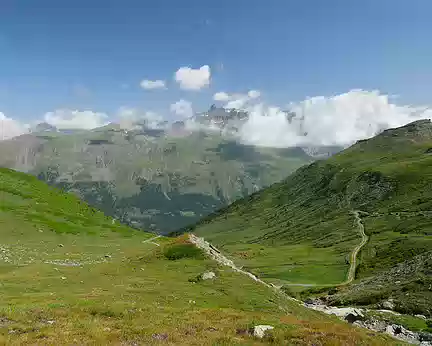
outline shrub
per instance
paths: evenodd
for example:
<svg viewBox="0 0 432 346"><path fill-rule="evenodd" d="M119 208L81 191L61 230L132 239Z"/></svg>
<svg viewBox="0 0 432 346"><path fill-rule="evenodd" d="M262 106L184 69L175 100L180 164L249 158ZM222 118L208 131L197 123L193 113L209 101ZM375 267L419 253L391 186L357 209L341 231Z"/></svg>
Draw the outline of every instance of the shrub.
<svg viewBox="0 0 432 346"><path fill-rule="evenodd" d="M184 258L204 259L204 256L201 250L192 244L177 244L167 248L164 252L164 255L167 259L172 260L176 260Z"/></svg>

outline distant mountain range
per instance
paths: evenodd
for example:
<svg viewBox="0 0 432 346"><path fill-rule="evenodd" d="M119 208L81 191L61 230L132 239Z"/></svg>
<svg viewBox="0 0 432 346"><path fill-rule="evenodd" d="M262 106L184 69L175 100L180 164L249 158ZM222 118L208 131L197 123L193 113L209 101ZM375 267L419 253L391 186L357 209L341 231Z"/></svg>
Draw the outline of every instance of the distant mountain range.
<svg viewBox="0 0 432 346"><path fill-rule="evenodd" d="M11 168L32 174L49 183L75 193L83 199L121 221L137 228L164 233L194 222L217 209L280 180L301 166L318 158L327 157L338 151L339 147L313 148L265 148L243 145L236 141L235 132L248 117L246 112L238 110L227 110L213 106L206 112L186 120L172 123L162 122L150 128L143 122L127 128L115 123L92 130L60 130L46 123L39 124L28 134L0 143L0 166Z"/></svg>

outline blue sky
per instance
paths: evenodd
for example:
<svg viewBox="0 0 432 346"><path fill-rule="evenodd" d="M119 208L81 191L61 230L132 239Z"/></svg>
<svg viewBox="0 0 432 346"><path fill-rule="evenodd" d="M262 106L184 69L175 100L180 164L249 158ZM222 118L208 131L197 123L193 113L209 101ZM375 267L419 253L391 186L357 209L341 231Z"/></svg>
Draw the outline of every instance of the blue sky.
<svg viewBox="0 0 432 346"><path fill-rule="evenodd" d="M113 114L121 106L136 107L168 114L169 105L181 99L191 101L197 110L206 109L211 103L215 92L244 93L252 89L259 90L267 102L282 105L310 96L339 94L354 89L379 90L384 93L401 95L400 102L416 104L430 104L432 92L432 23L430 19L432 1L428 0L301 0L220 0L216 1L144 0L105 1L4 0L0 5L0 111L10 117L27 121L59 108L86 109ZM199 90L182 90L174 80L174 73L181 67L198 68L207 64L211 71L211 84ZM143 90L139 84L142 79L167 81L165 90Z"/></svg>

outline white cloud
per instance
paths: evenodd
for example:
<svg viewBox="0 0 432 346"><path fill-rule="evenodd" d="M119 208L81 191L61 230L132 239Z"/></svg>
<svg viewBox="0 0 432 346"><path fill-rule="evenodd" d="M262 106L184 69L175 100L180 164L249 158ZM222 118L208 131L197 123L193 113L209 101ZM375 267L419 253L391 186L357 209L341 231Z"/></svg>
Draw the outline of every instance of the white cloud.
<svg viewBox="0 0 432 346"><path fill-rule="evenodd" d="M182 99L173 104L171 104L170 108L171 112L172 112L184 118L188 118L192 116L193 116L193 110L191 102Z"/></svg>
<svg viewBox="0 0 432 346"><path fill-rule="evenodd" d="M234 108L237 109L243 109L247 103L251 99L246 95L237 95L233 97L230 100L224 107L228 109Z"/></svg>
<svg viewBox="0 0 432 346"><path fill-rule="evenodd" d="M160 127L160 124L163 120L162 116L161 116L155 112L149 111L143 111L135 108L127 107L121 107L118 112L119 123L121 128L129 130L145 125L147 127L155 129Z"/></svg>
<svg viewBox="0 0 432 346"><path fill-rule="evenodd" d="M255 99L260 97L261 96L261 92L257 90L250 90L248 93L248 97L251 99Z"/></svg>
<svg viewBox="0 0 432 346"><path fill-rule="evenodd" d="M6 117L1 111L0 114L0 140L6 140L27 133L29 129L29 126L11 118Z"/></svg>
<svg viewBox="0 0 432 346"><path fill-rule="evenodd" d="M228 101L230 99L230 95L225 92L218 92L213 95L213 100L218 101Z"/></svg>
<svg viewBox="0 0 432 346"><path fill-rule="evenodd" d="M243 108L247 105L252 101L258 99L261 95L260 91L256 90L251 90L246 94L237 93L235 94L229 94L225 92L218 92L213 95L213 99L216 101L226 102L224 107L229 109L231 108L235 108L239 109Z"/></svg>
<svg viewBox="0 0 432 346"><path fill-rule="evenodd" d="M166 87L165 81L161 80L153 80L155 81L149 80L142 80L140 84L141 87L146 90L163 89L167 88Z"/></svg>
<svg viewBox="0 0 432 346"><path fill-rule="evenodd" d="M325 97L321 96L309 98L301 102L289 104L288 109L296 114L292 120L288 121L287 114L277 107L260 104L251 106L247 109L250 113L249 119L241 128L239 133L240 141L249 144L274 147L309 146L332 145L349 145L357 140L371 137L384 129L401 126L413 121L426 118L432 118L432 111L422 107L402 106L391 103L389 96L381 94L377 91L352 90L346 93L331 97Z"/></svg>
<svg viewBox="0 0 432 346"><path fill-rule="evenodd" d="M179 84L181 89L190 90L199 90L209 85L210 83L211 73L209 65L203 65L199 69L195 69L188 67L182 67L177 70L175 74L175 79Z"/></svg>
<svg viewBox="0 0 432 346"><path fill-rule="evenodd" d="M79 129L88 130L103 126L107 124L108 116L104 113L94 112L89 110L85 111L74 110L66 109L59 109L52 112L47 112L44 116L44 121L49 124L58 128L59 129Z"/></svg>

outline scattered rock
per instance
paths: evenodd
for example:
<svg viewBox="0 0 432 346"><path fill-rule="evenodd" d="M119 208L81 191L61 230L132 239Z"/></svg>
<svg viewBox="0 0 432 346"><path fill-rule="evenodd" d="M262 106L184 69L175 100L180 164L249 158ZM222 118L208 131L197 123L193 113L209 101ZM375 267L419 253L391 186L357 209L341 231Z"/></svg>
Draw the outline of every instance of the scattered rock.
<svg viewBox="0 0 432 346"><path fill-rule="evenodd" d="M61 278L62 280L66 280L67 278L63 276Z"/></svg>
<svg viewBox="0 0 432 346"><path fill-rule="evenodd" d="M64 245L62 244L58 244L59 247L64 247Z"/></svg>
<svg viewBox="0 0 432 346"><path fill-rule="evenodd" d="M213 331L211 332L216 331L219 329L213 327L209 327L205 329L207 330L205 331Z"/></svg>
<svg viewBox="0 0 432 346"><path fill-rule="evenodd" d="M274 329L274 327L269 325L257 325L259 326L255 326L254 329L253 334L255 337L262 338L265 336L266 331Z"/></svg>
<svg viewBox="0 0 432 346"><path fill-rule="evenodd" d="M402 326L394 324L387 326L385 332L390 335L398 339L408 342L408 343L419 344L420 338L419 334L410 331L406 329ZM424 341L427 342L429 341Z"/></svg>
<svg viewBox="0 0 432 346"><path fill-rule="evenodd" d="M54 324L56 322L53 320L47 320L46 323L50 325Z"/></svg>
<svg viewBox="0 0 432 346"><path fill-rule="evenodd" d="M112 256L107 254L103 256L106 258L111 258Z"/></svg>
<svg viewBox="0 0 432 346"><path fill-rule="evenodd" d="M4 326L8 326L7 325L12 323L12 321L5 317L0 317L0 328Z"/></svg>
<svg viewBox="0 0 432 346"><path fill-rule="evenodd" d="M415 314L415 317L420 318L424 320L428 319L425 317L427 316L417 314L416 316Z"/></svg>
<svg viewBox="0 0 432 346"><path fill-rule="evenodd" d="M387 333L393 336L394 335L400 334L402 331L401 326L395 325L388 325L386 329L386 333Z"/></svg>
<svg viewBox="0 0 432 346"><path fill-rule="evenodd" d="M196 304L196 301L192 300L189 300L189 303L192 304Z"/></svg>
<svg viewBox="0 0 432 346"><path fill-rule="evenodd" d="M216 274L214 272L210 271L206 272L205 272L201 275L201 279L204 280L212 279L216 277Z"/></svg>
<svg viewBox="0 0 432 346"><path fill-rule="evenodd" d="M153 335L152 333L152 338L156 340L166 340L168 338L168 334L164 333L163 334L155 333Z"/></svg>
<svg viewBox="0 0 432 346"><path fill-rule="evenodd" d="M304 306L308 308L323 312L330 315L335 315L340 318L347 320L347 321L352 320L353 322L358 320L362 320L364 317L363 309L351 308L352 307L341 308L328 306L324 305L310 304L304 303ZM347 316L352 315L349 317Z"/></svg>
<svg viewBox="0 0 432 346"><path fill-rule="evenodd" d="M419 340L422 342L428 342L432 343L432 334L427 332L420 332L419 335Z"/></svg>
<svg viewBox="0 0 432 346"><path fill-rule="evenodd" d="M390 299L388 300L387 300L382 303L382 307L385 309L392 310L395 308L395 305L391 299Z"/></svg>
<svg viewBox="0 0 432 346"><path fill-rule="evenodd" d="M102 330L106 332L112 331L111 330L111 328L107 327L106 327Z"/></svg>

